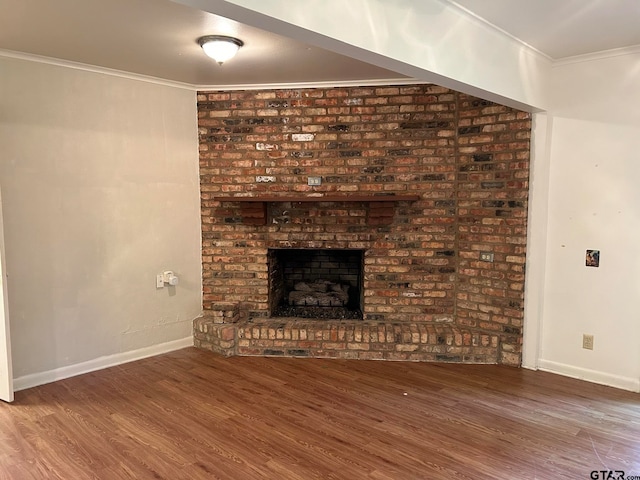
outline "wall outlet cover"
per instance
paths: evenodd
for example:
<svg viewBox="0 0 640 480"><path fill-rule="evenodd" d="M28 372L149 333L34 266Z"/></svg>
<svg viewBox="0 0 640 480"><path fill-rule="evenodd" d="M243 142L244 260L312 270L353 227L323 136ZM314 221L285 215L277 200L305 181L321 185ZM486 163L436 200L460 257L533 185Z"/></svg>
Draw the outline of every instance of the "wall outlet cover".
<svg viewBox="0 0 640 480"><path fill-rule="evenodd" d="M494 253L492 252L480 252L480 261L491 262L495 261L494 260Z"/></svg>

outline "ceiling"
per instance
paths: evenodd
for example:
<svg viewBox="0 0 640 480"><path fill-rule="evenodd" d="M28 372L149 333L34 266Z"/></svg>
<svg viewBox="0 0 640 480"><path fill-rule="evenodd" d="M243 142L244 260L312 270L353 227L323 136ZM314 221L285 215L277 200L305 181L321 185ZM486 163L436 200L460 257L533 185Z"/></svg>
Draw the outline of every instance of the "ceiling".
<svg viewBox="0 0 640 480"><path fill-rule="evenodd" d="M455 3L497 27L526 43L552 59L559 60L564 58L614 49L640 45L640 1L636 0L455 0L450 3Z"/></svg>
<svg viewBox="0 0 640 480"><path fill-rule="evenodd" d="M211 14L166 0L0 0L0 49L22 52L125 71L195 85L219 85L345 81L352 80L398 78L402 76L390 71ZM203 53L197 42L198 37L211 34L230 35L242 39L245 45L234 59L221 67Z"/></svg>
<svg viewBox="0 0 640 480"><path fill-rule="evenodd" d="M403 75L366 63L166 0L0 0L0 49L59 59L129 72L198 86L211 85L219 86L335 82L398 79ZM535 48L553 60L567 57L640 44L640 0L455 0L441 0L463 8ZM198 37L209 34L225 34L241 38L246 44L234 59L221 67L203 54L196 41Z"/></svg>

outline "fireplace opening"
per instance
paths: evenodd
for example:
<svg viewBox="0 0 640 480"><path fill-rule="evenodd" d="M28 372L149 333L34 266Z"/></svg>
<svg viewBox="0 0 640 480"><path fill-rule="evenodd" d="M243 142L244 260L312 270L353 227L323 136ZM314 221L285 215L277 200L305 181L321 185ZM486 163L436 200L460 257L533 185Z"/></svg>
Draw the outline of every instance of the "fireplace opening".
<svg viewBox="0 0 640 480"><path fill-rule="evenodd" d="M317 319L362 319L363 289L363 273L364 251L353 249L268 249L269 298L270 317L295 317Z"/></svg>

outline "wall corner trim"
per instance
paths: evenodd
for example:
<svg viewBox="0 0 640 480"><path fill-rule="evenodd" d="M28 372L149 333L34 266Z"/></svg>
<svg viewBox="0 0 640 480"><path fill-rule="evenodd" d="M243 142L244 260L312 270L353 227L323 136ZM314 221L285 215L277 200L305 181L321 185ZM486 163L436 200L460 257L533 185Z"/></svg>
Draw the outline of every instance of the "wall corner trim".
<svg viewBox="0 0 640 480"><path fill-rule="evenodd" d="M182 339L175 340L156 345L135 350L101 357L84 362L51 370L22 376L14 379L14 391L19 391L79 375L111 367L184 348L193 346L193 336L191 335Z"/></svg>

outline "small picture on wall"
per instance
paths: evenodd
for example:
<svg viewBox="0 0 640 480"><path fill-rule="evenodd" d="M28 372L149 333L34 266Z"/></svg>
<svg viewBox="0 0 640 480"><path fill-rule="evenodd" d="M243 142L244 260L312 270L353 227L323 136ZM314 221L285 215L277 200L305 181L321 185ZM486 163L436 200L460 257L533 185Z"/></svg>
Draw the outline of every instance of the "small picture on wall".
<svg viewBox="0 0 640 480"><path fill-rule="evenodd" d="M591 267L599 267L600 250L586 250L586 266Z"/></svg>

